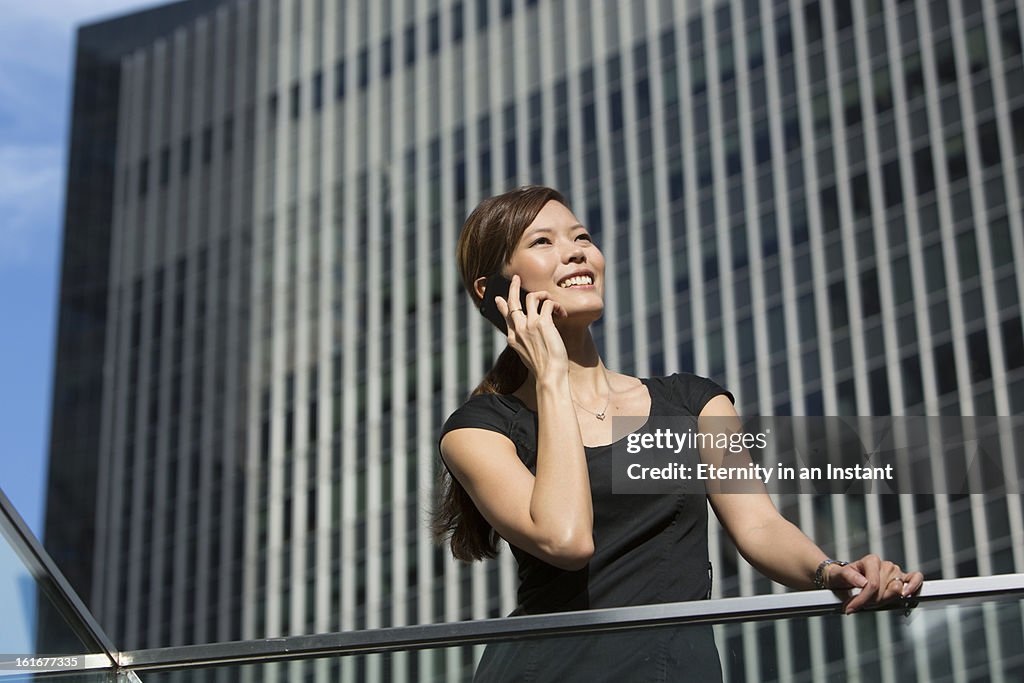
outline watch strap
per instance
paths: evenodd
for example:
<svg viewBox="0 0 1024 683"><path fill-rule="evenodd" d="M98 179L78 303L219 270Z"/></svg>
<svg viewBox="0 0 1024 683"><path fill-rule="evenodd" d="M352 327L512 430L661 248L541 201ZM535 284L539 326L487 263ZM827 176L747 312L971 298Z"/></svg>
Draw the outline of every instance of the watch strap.
<svg viewBox="0 0 1024 683"><path fill-rule="evenodd" d="M821 562L817 567L814 578L814 584L817 589L822 589L826 588L825 583L825 568L833 563L839 566L846 566L849 562L828 558Z"/></svg>

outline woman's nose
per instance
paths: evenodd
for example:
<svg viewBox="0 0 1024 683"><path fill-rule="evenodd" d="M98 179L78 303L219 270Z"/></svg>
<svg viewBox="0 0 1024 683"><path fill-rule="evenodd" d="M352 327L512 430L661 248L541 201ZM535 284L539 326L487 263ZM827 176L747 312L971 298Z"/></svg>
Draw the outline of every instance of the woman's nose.
<svg viewBox="0 0 1024 683"><path fill-rule="evenodd" d="M586 259L585 252L582 246L577 242L573 242L572 246L566 250L565 256L567 262L584 262Z"/></svg>

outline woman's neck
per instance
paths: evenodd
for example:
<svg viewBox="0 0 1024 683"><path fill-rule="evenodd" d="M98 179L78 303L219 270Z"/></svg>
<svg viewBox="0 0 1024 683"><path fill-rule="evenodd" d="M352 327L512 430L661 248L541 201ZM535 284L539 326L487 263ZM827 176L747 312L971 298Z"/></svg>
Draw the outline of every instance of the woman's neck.
<svg viewBox="0 0 1024 683"><path fill-rule="evenodd" d="M584 404L597 403L608 397L610 386L606 369L589 328L585 327L579 330L561 330L569 361L568 374L571 391L576 400ZM529 397L531 405L536 405L536 378L531 371L526 380L516 393L524 397Z"/></svg>

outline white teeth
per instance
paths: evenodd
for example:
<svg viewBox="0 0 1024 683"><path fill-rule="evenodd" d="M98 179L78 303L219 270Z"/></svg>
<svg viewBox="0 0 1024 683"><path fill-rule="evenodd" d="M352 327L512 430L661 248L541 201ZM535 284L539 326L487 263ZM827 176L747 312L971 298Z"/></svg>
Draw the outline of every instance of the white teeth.
<svg viewBox="0 0 1024 683"><path fill-rule="evenodd" d="M559 285L563 288L567 288L576 285L592 285L593 281L592 277L588 275L581 275L579 276L575 276L562 281Z"/></svg>

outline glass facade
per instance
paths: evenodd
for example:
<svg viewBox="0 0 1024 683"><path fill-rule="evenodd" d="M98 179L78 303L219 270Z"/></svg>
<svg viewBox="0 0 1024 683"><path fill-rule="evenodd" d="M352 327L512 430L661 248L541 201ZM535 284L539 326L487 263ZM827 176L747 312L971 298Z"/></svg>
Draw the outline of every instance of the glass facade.
<svg viewBox="0 0 1024 683"><path fill-rule="evenodd" d="M192 1L80 30L46 534L47 547L119 646L135 649L504 616L515 606L516 569L507 550L491 564L462 565L431 543L425 513L434 505L439 425L476 384L505 343L472 308L457 279L453 250L463 218L481 197L524 183L559 187L609 259L607 316L593 328L608 367L641 376L687 370L712 377L735 393L740 415L1019 414L1024 408L1023 284L1024 94L1020 3L1006 0L641 2L406 0L348 3L321 0ZM836 556L880 549L934 579L1024 570L1021 498L932 495L800 498L776 501L785 514ZM746 625L719 630L720 643L747 653L740 678L771 662L780 678L805 670L779 644L801 638L799 629ZM718 598L771 592L713 524L712 549ZM411 657L422 670L455 673L472 660L472 649ZM844 649L811 639L811 678L849 662ZM968 646L953 638L951 667L965 671ZM108 159L101 169L75 161L93 147ZM847 645L860 637L850 621L833 627ZM103 81L85 72L93 59L101 60ZM87 196L96 211L78 210L73 198ZM73 314L89 291L89 317Z"/></svg>

